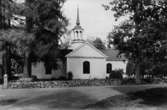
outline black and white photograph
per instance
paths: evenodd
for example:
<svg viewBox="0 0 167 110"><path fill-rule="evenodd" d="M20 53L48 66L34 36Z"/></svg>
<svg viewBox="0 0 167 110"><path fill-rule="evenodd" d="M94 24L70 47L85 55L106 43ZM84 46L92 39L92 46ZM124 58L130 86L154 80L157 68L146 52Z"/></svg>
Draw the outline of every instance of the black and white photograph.
<svg viewBox="0 0 167 110"><path fill-rule="evenodd" d="M0 110L166 110L167 108L167 0L0 0Z"/></svg>

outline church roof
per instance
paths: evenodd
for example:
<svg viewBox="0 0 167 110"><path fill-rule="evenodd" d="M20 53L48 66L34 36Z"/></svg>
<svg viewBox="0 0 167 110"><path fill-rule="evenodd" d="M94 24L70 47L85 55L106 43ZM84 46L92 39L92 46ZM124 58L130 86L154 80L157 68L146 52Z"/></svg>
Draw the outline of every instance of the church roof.
<svg viewBox="0 0 167 110"><path fill-rule="evenodd" d="M108 61L121 61L126 60L125 56L123 54L119 55L119 51L115 49L104 49L106 50L101 50L107 57L108 55L107 60Z"/></svg>
<svg viewBox="0 0 167 110"><path fill-rule="evenodd" d="M88 51L88 50L85 50L84 53L83 52L81 54L83 55L85 53L86 55L85 57L88 57L88 55L90 53L90 51L94 51L99 54L98 55L96 54L95 56L94 54L90 54L90 57L94 56L94 57L96 56L96 57L99 57L100 58L101 57L101 58L106 58L107 56L102 52L98 49L96 47L89 43L89 42L85 42L85 43L83 43L82 45L75 49L73 51L66 55L66 57L76 57L76 52L78 52L80 49L82 49L83 47L87 46L91 48L91 50ZM78 58L81 55L79 54L79 56L77 55ZM86 53L85 52L86 52Z"/></svg>
<svg viewBox="0 0 167 110"><path fill-rule="evenodd" d="M110 49L100 50L95 47L95 46L88 42L83 43L82 45L75 49L73 51L66 55L66 57L76 57L76 54L75 53L80 50L80 49L86 45L92 48L93 49L92 52L94 50L99 53L99 54L105 58L106 58L107 61L123 61L127 60L123 54L120 54L119 56L119 51L115 49L111 49L110 47ZM88 55L87 51L85 51L87 55ZM81 54L83 54L82 52ZM92 56L91 54L90 56Z"/></svg>
<svg viewBox="0 0 167 110"><path fill-rule="evenodd" d="M76 25L73 29L74 30L84 30L80 25Z"/></svg>

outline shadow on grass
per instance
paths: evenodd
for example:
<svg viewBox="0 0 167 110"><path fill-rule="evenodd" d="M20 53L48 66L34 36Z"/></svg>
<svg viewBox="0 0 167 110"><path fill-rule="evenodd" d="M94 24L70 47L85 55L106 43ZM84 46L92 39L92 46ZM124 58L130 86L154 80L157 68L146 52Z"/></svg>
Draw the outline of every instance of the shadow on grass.
<svg viewBox="0 0 167 110"><path fill-rule="evenodd" d="M156 88L144 89L141 87L130 88L122 87L124 88L110 88L121 92L123 94L121 95L117 95L110 97L109 95L106 99L99 101L98 101L90 96L78 91L72 90L61 91L53 93L53 92L43 95L39 93L39 95L37 96L33 94L29 97L25 96L24 98L12 99L4 99L0 101L0 105L11 105L15 107L36 106L47 107L53 109L55 108L60 109L71 109L75 108L76 109L84 108L89 108L106 109L112 107L148 107L152 106L161 107L167 107L167 88L161 88L163 87ZM137 90L137 91L135 90L136 88Z"/></svg>
<svg viewBox="0 0 167 110"><path fill-rule="evenodd" d="M0 100L0 105L6 106L4 105L10 105L15 103L20 99L2 99L4 100Z"/></svg>
<svg viewBox="0 0 167 110"><path fill-rule="evenodd" d="M133 100L137 99L141 99L143 100L139 103L142 104L152 106L156 106L167 105L167 88L154 88L146 90L133 93L128 93L128 96L132 98Z"/></svg>
<svg viewBox="0 0 167 110"><path fill-rule="evenodd" d="M161 107L167 106L167 88L154 88L150 89L147 89L135 92L131 92L120 95L113 96L98 102L94 104L90 104L84 107L87 108L101 108L118 107L133 107L131 106L136 107L148 107L152 106Z"/></svg>
<svg viewBox="0 0 167 110"><path fill-rule="evenodd" d="M81 108L86 105L91 103L95 103L96 101L95 99L91 98L89 97L91 96L88 96L78 91L68 90L70 91L64 91L53 93L48 94L46 95L42 95L30 98L25 99L21 101L16 102L18 103L13 104L13 106L18 107L31 106L35 106L33 105L37 106L46 107L53 109L55 108L60 109L64 109L62 108L66 109L66 108L70 109L75 108L79 108L77 109Z"/></svg>

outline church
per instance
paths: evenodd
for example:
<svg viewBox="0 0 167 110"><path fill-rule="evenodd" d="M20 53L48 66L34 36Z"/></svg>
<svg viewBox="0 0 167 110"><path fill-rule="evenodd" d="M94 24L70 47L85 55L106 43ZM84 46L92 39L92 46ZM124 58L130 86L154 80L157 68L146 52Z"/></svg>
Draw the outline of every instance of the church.
<svg viewBox="0 0 167 110"><path fill-rule="evenodd" d="M41 62L36 65L32 66L32 75L36 76L39 79L45 79L58 78L63 76L67 77L68 73L71 73L73 77L73 79L104 79L109 76L110 73L114 70L123 70L124 74L126 72L127 60L124 56L118 55L119 52L113 48L102 50L97 49L94 45L87 41L83 39L84 37L84 30L81 25L80 23L79 12L79 8L77 8L77 18L75 27L72 30L72 39L70 45L68 49L69 51L64 53L61 51L59 56L65 58L65 63L63 63L59 57L57 61L59 69L53 70L49 74L45 72L44 66L45 65Z"/></svg>

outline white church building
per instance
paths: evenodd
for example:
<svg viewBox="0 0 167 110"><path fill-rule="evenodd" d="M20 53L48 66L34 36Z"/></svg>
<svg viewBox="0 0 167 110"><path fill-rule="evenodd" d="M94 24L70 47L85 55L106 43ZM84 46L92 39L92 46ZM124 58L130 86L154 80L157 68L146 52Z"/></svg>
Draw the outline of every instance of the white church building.
<svg viewBox="0 0 167 110"><path fill-rule="evenodd" d="M40 79L57 78L61 76L61 75L66 76L67 76L67 73L71 72L73 76L73 79L103 79L109 76L110 73L114 70L119 70L119 69L123 70L124 74L126 71L127 61L124 56L118 55L118 50L112 49L100 50L98 49L93 45L87 41L82 39L85 37L84 36L83 34L84 30L80 24L79 13L79 9L77 9L77 17L76 26L73 28L72 33L73 38L72 40L69 48L71 51L64 56L66 59L66 64L63 65L60 60L59 63L61 68L57 69L58 70L53 70L50 74L46 74L45 72L44 65L43 63L39 63L38 65L32 67L32 75L38 76L36 77ZM64 69L65 69L65 71L61 70ZM64 67L61 66L66 66Z"/></svg>

